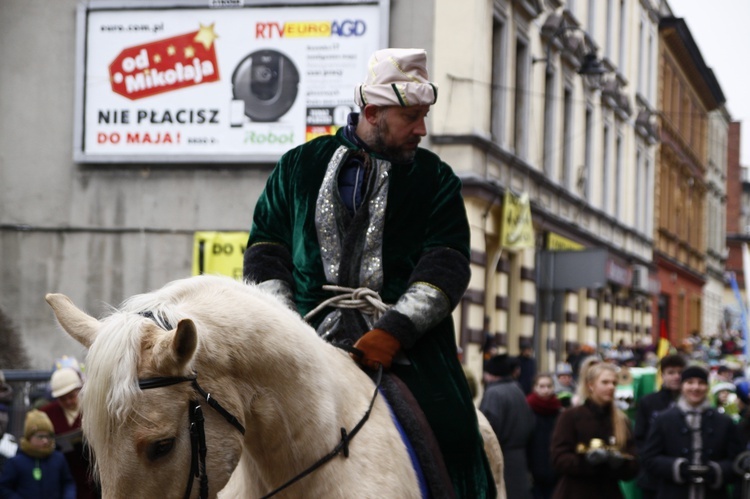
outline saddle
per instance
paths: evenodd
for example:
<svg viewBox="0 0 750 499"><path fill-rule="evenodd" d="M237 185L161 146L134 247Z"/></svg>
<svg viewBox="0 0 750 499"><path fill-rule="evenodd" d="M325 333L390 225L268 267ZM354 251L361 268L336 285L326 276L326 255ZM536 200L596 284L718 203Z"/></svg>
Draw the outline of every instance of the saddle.
<svg viewBox="0 0 750 499"><path fill-rule="evenodd" d="M428 492L426 496L435 499L455 499L455 492L438 444L433 432L420 406L405 383L391 373L383 372L380 387L380 391L390 406L392 413L403 430L402 435L406 439L405 443L411 455L415 456L421 469L421 476L425 483Z"/></svg>

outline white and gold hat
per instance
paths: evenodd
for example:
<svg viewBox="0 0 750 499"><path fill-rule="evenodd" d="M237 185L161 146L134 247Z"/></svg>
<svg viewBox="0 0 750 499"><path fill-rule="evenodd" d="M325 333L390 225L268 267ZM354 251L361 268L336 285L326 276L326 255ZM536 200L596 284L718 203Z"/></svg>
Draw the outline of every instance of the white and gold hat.
<svg viewBox="0 0 750 499"><path fill-rule="evenodd" d="M429 81L426 65L426 51L422 49L405 49L389 48L380 50L372 54L368 63L368 73L365 81L355 87L355 101L358 106L363 107L368 104L383 106L396 106L433 105L437 99L437 85Z"/></svg>

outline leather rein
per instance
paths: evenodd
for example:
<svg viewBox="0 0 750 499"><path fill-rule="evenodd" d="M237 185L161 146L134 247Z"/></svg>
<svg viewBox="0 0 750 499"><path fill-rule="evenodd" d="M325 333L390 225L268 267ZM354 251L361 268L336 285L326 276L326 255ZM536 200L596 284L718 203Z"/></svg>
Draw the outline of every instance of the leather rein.
<svg viewBox="0 0 750 499"><path fill-rule="evenodd" d="M200 476L200 499L208 498L208 479L206 469L206 460L207 450L204 427L204 418L199 399L193 399L188 402L189 428L191 447L191 463L187 486L184 498L188 499L191 495L194 478ZM139 380L139 389L144 390L169 386L185 382L190 382L194 390L204 398L208 404L244 435L246 430L236 417L222 407L216 399L211 397L211 394L202 389L197 381L197 372L190 376L158 377Z"/></svg>
<svg viewBox="0 0 750 499"><path fill-rule="evenodd" d="M200 499L208 499L208 479L206 469L206 460L207 450L204 427L204 418L199 399L194 399L189 401L188 407L190 440L191 444L191 461L188 481L184 498L189 499L195 477L200 477ZM367 409L358 423L348 433L345 427L340 428L341 440L333 449L310 466L277 488L261 497L261 499L268 499L315 471L338 455L343 453L344 457L349 457L349 443L360 430L368 419L378 394L383 372L381 365L376 375L375 388ZM193 389L205 399L207 403L242 434L245 435L245 428L235 416L221 406L219 402L207 392L201 388L197 381L197 373L187 376L174 376L139 379L139 389L144 390L165 387L185 382L190 382ZM150 312L142 312L141 315L154 321L161 327L168 330L172 329L169 325L160 321ZM331 343L335 346L356 355L361 356L362 352L354 347L339 343Z"/></svg>

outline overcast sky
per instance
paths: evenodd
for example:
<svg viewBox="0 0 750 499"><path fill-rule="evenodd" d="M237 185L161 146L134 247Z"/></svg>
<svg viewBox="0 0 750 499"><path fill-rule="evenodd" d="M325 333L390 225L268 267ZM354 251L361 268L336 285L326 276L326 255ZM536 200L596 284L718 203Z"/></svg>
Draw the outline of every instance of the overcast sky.
<svg viewBox="0 0 750 499"><path fill-rule="evenodd" d="M741 158L741 166L750 166L750 0L667 0L675 16L684 18L700 50L707 65L712 68L726 98L727 106L733 120L742 122Z"/></svg>

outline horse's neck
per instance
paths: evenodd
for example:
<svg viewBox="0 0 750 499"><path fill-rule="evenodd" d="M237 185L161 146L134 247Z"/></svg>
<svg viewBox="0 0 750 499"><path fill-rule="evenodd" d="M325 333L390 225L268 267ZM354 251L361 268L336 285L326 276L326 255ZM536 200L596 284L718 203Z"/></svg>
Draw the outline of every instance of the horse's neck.
<svg viewBox="0 0 750 499"><path fill-rule="evenodd" d="M351 429L365 412L374 387L358 369L348 355L314 338L306 344L293 344L294 353L285 357L281 351L279 359L270 359L267 373L257 374L245 406L246 428L246 447L269 484L277 484L290 478L289 470L302 470L333 449L341 438L340 427Z"/></svg>

